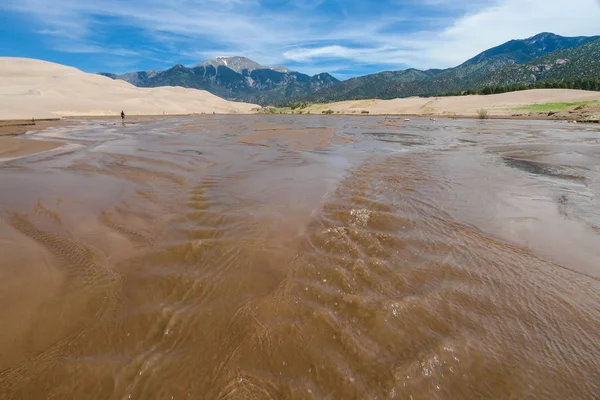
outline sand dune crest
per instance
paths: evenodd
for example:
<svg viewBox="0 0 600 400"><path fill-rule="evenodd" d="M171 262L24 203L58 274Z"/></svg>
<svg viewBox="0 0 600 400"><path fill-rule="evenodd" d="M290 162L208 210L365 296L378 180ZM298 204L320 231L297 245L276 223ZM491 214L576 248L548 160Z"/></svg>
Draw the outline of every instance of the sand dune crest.
<svg viewBox="0 0 600 400"><path fill-rule="evenodd" d="M0 119L22 119L93 115L117 115L123 110L129 115L151 114L156 115L166 114L215 113L248 113L256 105L227 101L202 90L178 87L138 88L126 82L112 79L98 75L86 73L74 68L38 60L18 58L0 57Z"/></svg>

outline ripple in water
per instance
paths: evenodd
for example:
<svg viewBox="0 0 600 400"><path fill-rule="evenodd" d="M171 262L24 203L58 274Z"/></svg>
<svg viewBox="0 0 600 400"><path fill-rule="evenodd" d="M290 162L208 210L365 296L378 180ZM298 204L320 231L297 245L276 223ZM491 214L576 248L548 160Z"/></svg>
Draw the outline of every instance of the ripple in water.
<svg viewBox="0 0 600 400"><path fill-rule="evenodd" d="M333 140L337 118L285 118L286 127L275 117L206 117L170 124L164 121L148 126L131 127L136 136L136 148L120 146L118 140L103 150L65 155L56 168L55 160L37 162L29 170L1 171L11 187L11 196L0 197L0 254L5 255L0 286L5 297L20 308L18 314L3 310L4 332L0 340L0 398L178 399L191 398L256 399L357 398L403 399L594 398L600 391L600 287L598 279L577 269L577 262L561 266L534 252L532 248L487 232L483 211L496 210L494 183L480 177L506 176L532 192L548 182L530 184L541 173L552 180L565 178L521 164L506 164L501 154L495 158L473 139L481 128L472 120L415 128L431 151L380 153L378 141L362 140L374 118L353 118L344 132L350 140ZM297 143L306 124L328 126L322 138L313 126L309 132L318 152ZM260 136L261 146L250 145L235 137L254 133ZM442 132L456 148L436 144ZM595 177L586 175L588 190L595 192ZM462 209L476 200L479 208ZM165 128L170 135L153 134Z"/></svg>

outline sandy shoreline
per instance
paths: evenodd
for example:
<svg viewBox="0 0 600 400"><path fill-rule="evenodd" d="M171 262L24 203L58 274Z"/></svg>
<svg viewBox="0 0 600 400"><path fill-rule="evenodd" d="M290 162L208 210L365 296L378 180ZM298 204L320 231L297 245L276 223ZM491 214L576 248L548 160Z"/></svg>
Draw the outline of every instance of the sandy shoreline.
<svg viewBox="0 0 600 400"><path fill-rule="evenodd" d="M486 110L488 118L514 118L525 119L529 118L544 119L590 119L597 120L600 115L600 92L564 89L536 89L531 90L492 95L482 95L424 98L418 97L387 100L379 100L375 99L346 101L327 104L315 104L299 110L304 113L319 114L326 112L335 114L382 115L394 115L432 117L475 118L479 116L479 110Z"/></svg>
<svg viewBox="0 0 600 400"><path fill-rule="evenodd" d="M35 121L29 120L0 120L0 161L5 161L16 158L55 149L64 145L63 141L41 140L31 140L24 136L27 133L37 132L51 127L66 126L74 125L75 122L58 119L49 119L47 120L39 120Z"/></svg>
<svg viewBox="0 0 600 400"><path fill-rule="evenodd" d="M75 125L77 121L110 120L120 124L121 120L118 115L84 115L82 116L65 116L61 118L34 120L4 120L0 119L0 160L24 156L50 150L62 146L64 142L52 141L30 140L20 137L27 133L35 132L54 127ZM501 120L557 120L587 122L597 122L597 120L588 121L584 120L581 112L577 113L573 112L557 113L550 115L545 113L511 114L494 114L488 115L488 119ZM393 121L399 123L410 123L399 119L406 118L424 118L457 119L477 119L477 115L446 115L415 113L398 114L390 113L381 113L357 114L348 109L342 109L330 116L347 116L376 117L387 116ZM125 124L148 122L163 119L196 119L204 114L188 114L158 115L146 114L144 115L132 115L126 119ZM307 116L318 114L318 107L325 109L333 109L337 103L327 105L311 106L315 114L303 114ZM203 116L210 118L210 114ZM266 138L260 138L260 142Z"/></svg>
<svg viewBox="0 0 600 400"><path fill-rule="evenodd" d="M0 137L0 161L4 161L7 159L12 159L23 156L42 152L54 149L63 146L62 142L34 140L5 137Z"/></svg>
<svg viewBox="0 0 600 400"><path fill-rule="evenodd" d="M31 131L39 131L51 127L69 125L65 120L57 119L47 119L45 120L0 120L0 136L16 136L24 134Z"/></svg>

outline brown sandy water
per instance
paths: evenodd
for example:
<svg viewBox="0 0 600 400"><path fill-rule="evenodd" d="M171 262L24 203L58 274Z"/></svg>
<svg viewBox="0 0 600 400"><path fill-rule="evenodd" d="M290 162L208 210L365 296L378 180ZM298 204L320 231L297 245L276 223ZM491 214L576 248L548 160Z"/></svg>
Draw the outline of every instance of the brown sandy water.
<svg viewBox="0 0 600 400"><path fill-rule="evenodd" d="M600 135L598 128L544 122L391 120L379 118L264 116L208 116L191 119L162 119L122 125L90 120L72 128L51 128L31 138L69 142L68 147L0 163L0 399L237 399L297 398L368 399L595 399L600 393Z"/></svg>

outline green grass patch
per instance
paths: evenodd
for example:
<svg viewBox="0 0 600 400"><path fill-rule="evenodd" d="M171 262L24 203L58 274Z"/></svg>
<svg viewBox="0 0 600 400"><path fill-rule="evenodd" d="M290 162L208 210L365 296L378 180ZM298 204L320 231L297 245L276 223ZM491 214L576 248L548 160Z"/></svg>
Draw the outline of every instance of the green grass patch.
<svg viewBox="0 0 600 400"><path fill-rule="evenodd" d="M260 114L287 114L292 113L292 112L291 108L287 107L277 107L268 106L260 108L258 110L254 109L252 110Z"/></svg>
<svg viewBox="0 0 600 400"><path fill-rule="evenodd" d="M552 103L534 104L520 108L518 109L530 112L541 112L539 113L548 112L556 112L566 110L572 108L594 104L600 103L599 101L587 101L583 102L570 102Z"/></svg>

